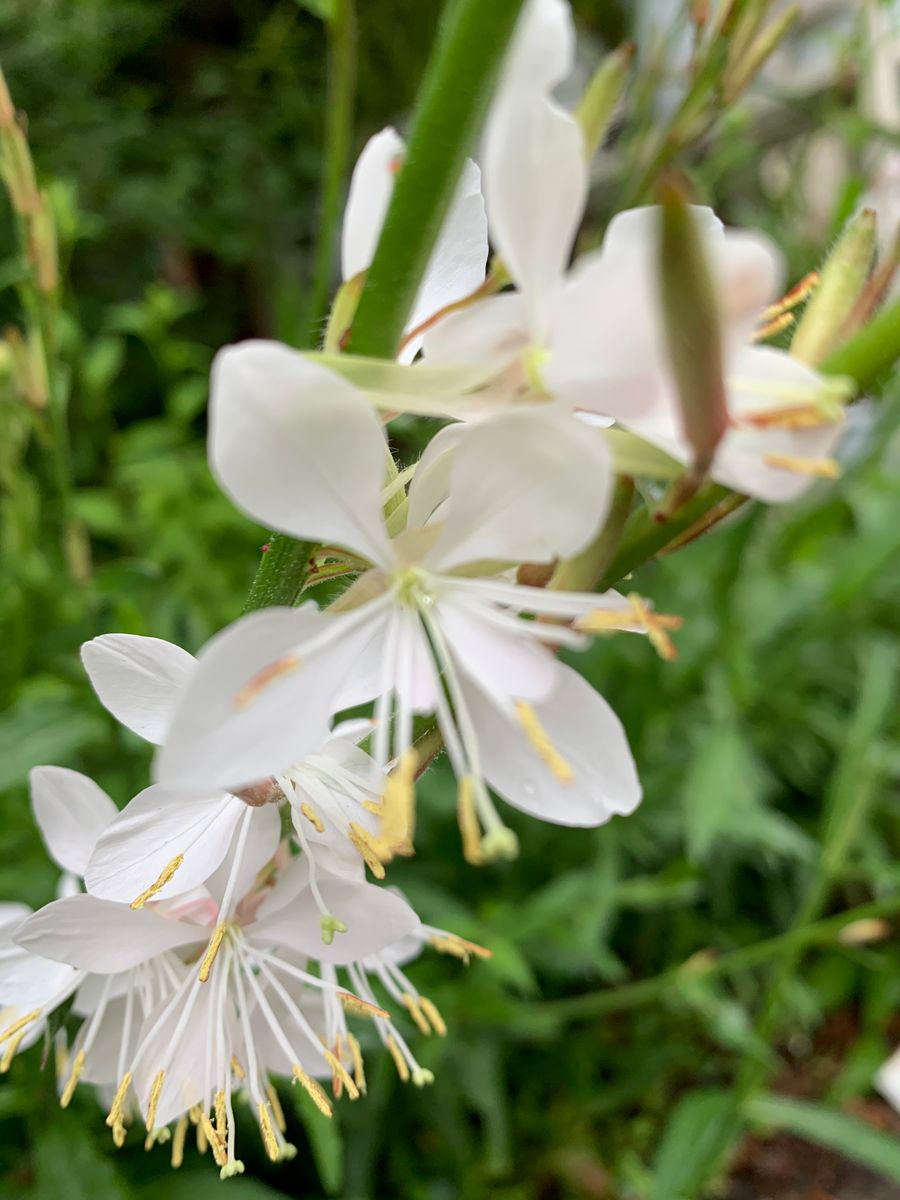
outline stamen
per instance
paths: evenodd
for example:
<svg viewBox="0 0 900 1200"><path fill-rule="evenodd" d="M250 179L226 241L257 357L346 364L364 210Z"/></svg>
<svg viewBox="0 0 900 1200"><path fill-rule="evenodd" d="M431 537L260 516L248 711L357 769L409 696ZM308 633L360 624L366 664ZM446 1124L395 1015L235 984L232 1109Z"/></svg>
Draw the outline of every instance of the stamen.
<svg viewBox="0 0 900 1200"><path fill-rule="evenodd" d="M550 770L561 783L571 783L574 777L572 769L553 744L548 734L541 724L533 707L525 700L516 700L515 705L516 712L523 730L534 749Z"/></svg>
<svg viewBox="0 0 900 1200"><path fill-rule="evenodd" d="M359 1090L354 1081L336 1055L324 1045L321 1051L332 1071L334 1079L339 1081L346 1089L351 1100L359 1099Z"/></svg>
<svg viewBox="0 0 900 1200"><path fill-rule="evenodd" d="M787 470L800 475L829 479L836 479L840 477L840 466L833 458L807 458L796 456L770 453L763 456L764 463L771 467Z"/></svg>
<svg viewBox="0 0 900 1200"><path fill-rule="evenodd" d="M840 409L826 410L823 406L811 403L786 406L768 410L762 410L742 414L738 423L764 429L770 428L791 430L817 428L827 425L838 424L842 419L843 414Z"/></svg>
<svg viewBox="0 0 900 1200"><path fill-rule="evenodd" d="M220 1089L216 1094L214 1103L215 1115L215 1125L217 1136L224 1142L227 1137L227 1122L225 1098L224 1091Z"/></svg>
<svg viewBox="0 0 900 1200"><path fill-rule="evenodd" d="M200 1118L200 1127L203 1131L206 1140L212 1152L213 1158L217 1166L221 1168L225 1166L227 1161L225 1146L206 1112L202 1112Z"/></svg>
<svg viewBox="0 0 900 1200"><path fill-rule="evenodd" d="M413 838L415 817L415 779L416 755L412 749L407 749L400 757L394 769L387 777L382 800L381 830L378 837L372 843L375 852L383 862L390 862L395 855L408 856L414 854Z"/></svg>
<svg viewBox="0 0 900 1200"><path fill-rule="evenodd" d="M251 678L249 682L236 692L233 699L234 707L243 708L250 704L267 686L284 675L298 668L302 663L302 658L294 654L288 654L264 668Z"/></svg>
<svg viewBox="0 0 900 1200"><path fill-rule="evenodd" d="M489 949L450 933L434 933L428 937L428 943L438 952L452 955L462 960L467 966L471 956L489 960L494 953Z"/></svg>
<svg viewBox="0 0 900 1200"><path fill-rule="evenodd" d="M135 910L140 909L151 899L162 890L173 877L183 863L184 859L183 854L179 854L168 863L155 881L131 902L130 907Z"/></svg>
<svg viewBox="0 0 900 1200"><path fill-rule="evenodd" d="M361 807L362 807L367 811L379 817L383 816L383 805L380 800L363 799L359 801Z"/></svg>
<svg viewBox="0 0 900 1200"><path fill-rule="evenodd" d="M760 316L763 321L770 321L783 313L790 311L806 298L818 284L820 278L818 271L812 271L805 276L779 300L763 309Z"/></svg>
<svg viewBox="0 0 900 1200"><path fill-rule="evenodd" d="M751 334L750 339L751 343L758 343L776 336L795 322L795 316L788 311L772 318L767 322L757 327Z"/></svg>
<svg viewBox="0 0 900 1200"><path fill-rule="evenodd" d="M639 624L644 628L651 644L664 661L672 661L677 658L677 649L672 639L668 636L667 629L677 629L681 627L682 622L680 617L673 617L667 614L655 614L637 593L630 593L628 598Z"/></svg>
<svg viewBox="0 0 900 1200"><path fill-rule="evenodd" d="M459 780L458 787L457 816L463 849L464 857L471 865L482 865L484 861L481 845L482 831L478 820L474 796L474 778L470 775L464 775Z"/></svg>
<svg viewBox="0 0 900 1200"><path fill-rule="evenodd" d="M344 991L337 991L336 995L346 1012L354 1016L374 1019L378 1018L390 1020L391 1014L384 1009L354 994Z"/></svg>
<svg viewBox="0 0 900 1200"><path fill-rule="evenodd" d="M4 1030L0 1035L0 1044L16 1034L26 1026L40 1017L42 1013L42 1009L38 1008L19 1018Z"/></svg>
<svg viewBox="0 0 900 1200"><path fill-rule="evenodd" d="M83 1049L78 1051L72 1064L71 1071L68 1081L60 1097L60 1106L64 1108L68 1107L73 1096L83 1069L85 1058L85 1052Z"/></svg>
<svg viewBox="0 0 900 1200"><path fill-rule="evenodd" d="M354 1067L354 1079L361 1094L365 1094L367 1090L367 1086L364 1068L364 1064L360 1044L356 1037L351 1033L348 1032L346 1037L352 1058Z"/></svg>
<svg viewBox="0 0 900 1200"><path fill-rule="evenodd" d="M321 819L309 803L305 801L300 805L300 810L302 814L313 826L317 832L321 834L325 831L325 825Z"/></svg>
<svg viewBox="0 0 900 1200"><path fill-rule="evenodd" d="M429 1086L434 1083L434 1073L427 1069L417 1066L413 1071L411 1076L413 1084L418 1088Z"/></svg>
<svg viewBox="0 0 900 1200"><path fill-rule="evenodd" d="M107 1126L114 1127L120 1122L123 1114L125 1100L129 1089L131 1085L133 1077L131 1072L126 1072L119 1085L111 1105L106 1121Z"/></svg>
<svg viewBox="0 0 900 1200"><path fill-rule="evenodd" d="M372 874L378 879L384 879L385 875L384 867L372 843L371 836L363 827L356 822L351 822L348 830L351 842L360 854Z"/></svg>
<svg viewBox="0 0 900 1200"><path fill-rule="evenodd" d="M333 1113L332 1106L320 1084L310 1076L297 1064L293 1064L292 1069L293 1080L300 1083L322 1114L330 1119Z"/></svg>
<svg viewBox="0 0 900 1200"><path fill-rule="evenodd" d="M348 927L345 922L334 916L326 913L320 919L320 925L322 941L326 945L331 945L333 941L335 932L342 933L347 932Z"/></svg>
<svg viewBox="0 0 900 1200"><path fill-rule="evenodd" d="M244 1080L246 1076L246 1072L234 1054L231 1057L231 1068L240 1081Z"/></svg>
<svg viewBox="0 0 900 1200"><path fill-rule="evenodd" d="M258 1119L263 1143L270 1161L277 1162L279 1158L279 1148L271 1122L267 1104L260 1102L257 1106Z"/></svg>
<svg viewBox="0 0 900 1200"><path fill-rule="evenodd" d="M22 1029L9 1040L7 1045L0 1060L0 1074L4 1074L8 1072L21 1042L26 1035L27 1029Z"/></svg>
<svg viewBox="0 0 900 1200"><path fill-rule="evenodd" d="M152 1084L147 1107L146 1126L148 1136L154 1129L156 1115L165 1077L165 1070L160 1070L156 1075Z"/></svg>
<svg viewBox="0 0 900 1200"><path fill-rule="evenodd" d="M418 1001L420 1008L432 1027L439 1037L445 1037L447 1032L447 1027L439 1011L436 1006L428 997L420 995Z"/></svg>
<svg viewBox="0 0 900 1200"><path fill-rule="evenodd" d="M117 1149L121 1149L125 1142L127 1130L123 1122L119 1121L112 1127L112 1136L114 1144Z"/></svg>
<svg viewBox="0 0 900 1200"><path fill-rule="evenodd" d="M284 1114L277 1091L273 1084L269 1083L267 1087L267 1093L277 1128L283 1134L286 1132L287 1126Z"/></svg>
<svg viewBox="0 0 900 1200"><path fill-rule="evenodd" d="M389 1051L394 1062L399 1077L403 1083L409 1082L410 1076L410 1072L409 1067L398 1046L393 1036L389 1034L384 1041Z"/></svg>
<svg viewBox="0 0 900 1200"><path fill-rule="evenodd" d="M422 1012L415 998L410 993L406 992L401 995L401 1001L409 1013L420 1032L424 1035L428 1036L432 1032L431 1027Z"/></svg>
<svg viewBox="0 0 900 1200"><path fill-rule="evenodd" d="M211 969L228 927L227 923L220 923L215 929L209 942L206 952L201 961L198 976L200 981L204 983L208 981Z"/></svg>
<svg viewBox="0 0 900 1200"><path fill-rule="evenodd" d="M189 1123L189 1119L186 1115L182 1115L177 1121L172 1142L171 1165L173 1169L177 1169L181 1167L183 1162L184 1150L186 1135Z"/></svg>

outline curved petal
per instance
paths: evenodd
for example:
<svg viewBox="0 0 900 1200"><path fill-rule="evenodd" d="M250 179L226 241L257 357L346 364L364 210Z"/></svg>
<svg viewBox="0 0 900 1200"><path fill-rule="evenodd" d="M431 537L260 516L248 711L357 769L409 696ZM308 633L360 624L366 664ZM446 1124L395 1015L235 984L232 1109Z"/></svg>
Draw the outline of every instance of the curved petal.
<svg viewBox="0 0 900 1200"><path fill-rule="evenodd" d="M554 747L571 770L571 779L562 782L538 754L513 716L504 713L477 688L468 687L466 694L479 739L483 770L490 785L511 805L542 820L562 825L585 827L601 825L615 815L626 815L635 810L642 796L633 758L620 722L604 699L572 669L561 665L557 686L549 696L533 705L539 721Z"/></svg>
<svg viewBox="0 0 900 1200"><path fill-rule="evenodd" d="M93 687L104 706L118 721L148 741L158 744L163 741L172 712L194 666L194 657L178 646L158 638L126 634L105 634L83 644L81 651L82 660Z"/></svg>
<svg viewBox="0 0 900 1200"><path fill-rule="evenodd" d="M382 519L380 495L385 475L387 448L376 414L348 382L288 347L275 342L249 341L220 350L214 361L211 380L209 451L211 467L223 489L241 509L260 522L298 538L337 544L382 565L390 555Z"/></svg>
<svg viewBox="0 0 900 1200"><path fill-rule="evenodd" d="M588 181L584 139L577 121L550 98L551 89L570 72L574 59L574 34L569 6L561 0L530 0L520 19L486 125L483 156L485 196L492 238L526 303L532 339L541 343L586 201Z"/></svg>
<svg viewBox="0 0 900 1200"><path fill-rule="evenodd" d="M241 817L249 822L250 827L246 835L233 893L237 902L248 893L260 872L268 864L275 854L281 839L281 818L278 804L270 803L248 810L240 801L236 801L243 811L235 822L233 836L222 863L207 882L206 887L217 903L221 907L234 867L237 840L242 835L238 823Z"/></svg>
<svg viewBox="0 0 900 1200"><path fill-rule="evenodd" d="M353 169L344 216L342 231L342 277L345 282L369 268L372 260L393 190L395 176L401 165L405 147L404 141L392 127L387 127L369 139L362 151Z"/></svg>
<svg viewBox="0 0 900 1200"><path fill-rule="evenodd" d="M12 933L23 920L32 913L31 907L23 902L0 902L0 949L10 941Z"/></svg>
<svg viewBox="0 0 900 1200"><path fill-rule="evenodd" d="M103 899L129 903L154 884L178 855L184 860L169 881L152 898L163 900L182 895L210 877L225 857L236 823L247 808L241 801L223 792L197 795L174 788L154 784L137 795L116 818L97 843L84 874L87 892Z"/></svg>
<svg viewBox="0 0 900 1200"><path fill-rule="evenodd" d="M195 670L174 715L167 741L157 754L154 771L159 782L200 789L221 787L231 791L252 783L323 745L328 735L328 722L333 713L329 700L340 680L320 677L315 671L315 660L304 659L303 645L322 631L329 620L310 603L297 609L272 608L249 614L216 635L202 650ZM286 736L292 748L285 756L265 752L272 737L284 742Z"/></svg>
<svg viewBox="0 0 900 1200"><path fill-rule="evenodd" d="M545 562L577 553L601 527L608 508L613 478L611 458L601 432L589 430L572 416L551 408L510 412L474 427L460 443L454 457L444 528L424 561L440 571L482 560L518 562Z"/></svg>
<svg viewBox="0 0 900 1200"><path fill-rule="evenodd" d="M50 903L25 921L15 935L16 943L34 954L100 974L114 974L144 962L167 950L207 940L207 930L167 919L146 908L138 910L86 894L81 894Z"/></svg>
<svg viewBox="0 0 900 1200"><path fill-rule="evenodd" d="M13 1005L26 1012L35 1008L43 1008L61 1003L78 985L83 974L70 965L42 957L16 945L11 945L4 948L0 957L0 1005Z"/></svg>
<svg viewBox="0 0 900 1200"><path fill-rule="evenodd" d="M98 839L118 814L117 806L95 782L77 771L51 766L39 766L30 771L31 802L34 816L49 854L60 867L80 877L84 875L88 861Z"/></svg>
<svg viewBox="0 0 900 1200"><path fill-rule="evenodd" d="M296 904L264 917L248 931L255 943L284 945L317 960L341 965L361 959L415 931L420 923L414 911L403 898L387 890L365 882L321 875L316 882L329 912L346 923L348 931L335 934L331 945L322 942L319 911L310 895L300 893Z"/></svg>

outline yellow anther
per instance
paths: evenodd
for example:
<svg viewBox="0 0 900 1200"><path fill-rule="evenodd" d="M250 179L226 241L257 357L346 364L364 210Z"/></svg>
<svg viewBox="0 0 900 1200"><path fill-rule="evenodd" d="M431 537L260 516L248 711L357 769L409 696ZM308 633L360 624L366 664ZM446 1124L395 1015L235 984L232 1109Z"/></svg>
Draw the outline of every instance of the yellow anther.
<svg viewBox="0 0 900 1200"><path fill-rule="evenodd" d="M742 414L738 423L764 429L772 428L790 430L817 428L827 425L838 424L843 418L842 410L838 408L828 409L819 404L810 403L784 406L756 411Z"/></svg>
<svg viewBox="0 0 900 1200"><path fill-rule="evenodd" d="M179 854L168 863L155 881L131 902L130 907L135 910L140 909L151 899L160 892L173 877L184 861L183 855Z"/></svg>
<svg viewBox="0 0 900 1200"><path fill-rule="evenodd" d="M112 1128L112 1136L114 1144L117 1149L121 1149L125 1142L127 1130L123 1122L119 1121Z"/></svg>
<svg viewBox="0 0 900 1200"><path fill-rule="evenodd" d="M243 1162L237 1159L228 1161L220 1170L219 1177L222 1181L228 1178L238 1175L244 1174L245 1170Z"/></svg>
<svg viewBox="0 0 900 1200"><path fill-rule="evenodd" d="M186 1135L189 1124L188 1116L182 1115L178 1120L176 1124L172 1142L171 1161L171 1165L173 1169L177 1169L181 1167L183 1162Z"/></svg>
<svg viewBox="0 0 900 1200"><path fill-rule="evenodd" d="M340 1082L346 1089L351 1100L359 1099L359 1091L353 1079L335 1054L324 1045L321 1051L332 1071L334 1082Z"/></svg>
<svg viewBox="0 0 900 1200"><path fill-rule="evenodd" d="M287 1125L284 1114L277 1091L270 1082L267 1087L267 1093L276 1125L279 1130L282 1134L286 1132Z"/></svg>
<svg viewBox="0 0 900 1200"><path fill-rule="evenodd" d="M211 969L228 927L226 922L217 925L208 944L207 949L201 961L199 971L199 980L204 983L208 981Z"/></svg>
<svg viewBox="0 0 900 1200"><path fill-rule="evenodd" d="M283 1141L280 1147L279 1154L279 1161L292 1161L297 1155L298 1151L296 1146L288 1142Z"/></svg>
<svg viewBox="0 0 900 1200"><path fill-rule="evenodd" d="M346 1037L353 1062L354 1070L354 1080L361 1094L365 1094L367 1090L367 1086L364 1068L364 1063L359 1041L353 1034L348 1032Z"/></svg>
<svg viewBox="0 0 900 1200"><path fill-rule="evenodd" d="M415 819L415 785L416 753L410 748L401 755L393 771L387 776L382 801L381 826L378 837L372 840L372 847L382 862L390 862L395 855L408 856L414 854L413 842Z"/></svg>
<svg viewBox="0 0 900 1200"><path fill-rule="evenodd" d="M196 1125L196 1141L197 1149L200 1154L205 1154L209 1147L209 1143L204 1128L202 1118L204 1114L200 1113L197 1118Z"/></svg>
<svg viewBox="0 0 900 1200"><path fill-rule="evenodd" d="M240 1062L237 1060L236 1056L232 1055L231 1060L231 1068L240 1081L244 1080L246 1076L246 1073Z"/></svg>
<svg viewBox="0 0 900 1200"><path fill-rule="evenodd" d="M533 707L526 700L519 700L514 704L520 724L530 743L552 773L562 783L571 783L574 777L572 769L553 744L551 738L541 724Z"/></svg>
<svg viewBox="0 0 900 1200"><path fill-rule="evenodd" d="M385 1042L393 1060L399 1077L404 1084L410 1080L410 1072L409 1067L398 1046L393 1036L388 1035Z"/></svg>
<svg viewBox="0 0 900 1200"><path fill-rule="evenodd" d="M60 1100L60 1106L65 1109L70 1103L76 1088L84 1066L85 1056L85 1052L83 1049L78 1051L73 1061L69 1078L61 1095Z"/></svg>
<svg viewBox="0 0 900 1200"><path fill-rule="evenodd" d="M492 951L475 943L449 933L431 935L428 939L429 944L438 952L452 955L460 959L467 965L472 956L484 959L488 959L493 956Z"/></svg>
<svg viewBox="0 0 900 1200"><path fill-rule="evenodd" d="M302 814L313 826L318 833L323 833L325 829L324 823L309 803L304 801L300 806L300 810Z"/></svg>
<svg viewBox="0 0 900 1200"><path fill-rule="evenodd" d="M482 832L478 819L474 797L475 784L471 775L465 775L460 778L458 786L457 815L464 857L471 865L483 865L484 857L481 847Z"/></svg>
<svg viewBox="0 0 900 1200"><path fill-rule="evenodd" d="M666 614L656 614L637 593L631 593L628 597L638 624L645 630L651 644L664 661L673 661L677 656L677 649L667 630L681 628L682 618Z"/></svg>
<svg viewBox="0 0 900 1200"><path fill-rule="evenodd" d="M165 1125L151 1130L147 1132L144 1142L144 1150L149 1151L156 1145L165 1143L169 1141L171 1136L170 1130Z"/></svg>
<svg viewBox="0 0 900 1200"><path fill-rule="evenodd" d="M21 1042L25 1036L28 1030L23 1029L13 1036L8 1042L0 1059L0 1074L4 1074L8 1072Z"/></svg>
<svg viewBox="0 0 900 1200"><path fill-rule="evenodd" d="M0 1044L16 1034L26 1026L39 1018L42 1013L42 1009L36 1009L19 1018L6 1028L0 1035Z"/></svg>
<svg viewBox="0 0 900 1200"><path fill-rule="evenodd" d="M401 1000L420 1032L424 1035L429 1035L432 1031L429 1023L423 1014L417 1000L409 993L402 993Z"/></svg>
<svg viewBox="0 0 900 1200"><path fill-rule="evenodd" d="M750 336L750 342L758 343L776 336L794 323L796 318L789 312L785 312L757 327Z"/></svg>
<svg viewBox="0 0 900 1200"><path fill-rule="evenodd" d="M327 1096L319 1083L309 1075L297 1064L293 1064L292 1069L293 1081L300 1083L322 1114L328 1118L332 1118L332 1106Z"/></svg>
<svg viewBox="0 0 900 1200"><path fill-rule="evenodd" d="M298 655L289 654L264 668L251 678L234 696L234 705L238 708L243 708L250 704L266 687L284 675L296 669L302 664L302 660Z"/></svg>
<svg viewBox="0 0 900 1200"><path fill-rule="evenodd" d="M840 477L840 466L833 458L810 458L772 453L763 456L763 460L767 466L786 470L800 475L828 479L836 479Z"/></svg>
<svg viewBox="0 0 900 1200"><path fill-rule="evenodd" d="M133 1077L131 1072L126 1072L119 1085L111 1105L106 1121L107 1126L114 1127L121 1120L128 1091L131 1085Z"/></svg>
<svg viewBox="0 0 900 1200"><path fill-rule="evenodd" d="M271 1121L267 1104L260 1102L257 1106L257 1112L261 1135L266 1152L271 1161L277 1162L279 1158L279 1147Z"/></svg>
<svg viewBox="0 0 900 1200"><path fill-rule="evenodd" d="M362 826L355 822L351 822L349 826L349 833L350 839L373 875L378 879L384 879L385 875L384 867L373 845L371 835Z"/></svg>
<svg viewBox="0 0 900 1200"><path fill-rule="evenodd" d="M420 995L418 1001L421 1011L430 1023L435 1033L440 1037L446 1036L447 1031L447 1027L439 1011L436 1006L428 997Z"/></svg>
<svg viewBox="0 0 900 1200"><path fill-rule="evenodd" d="M379 817L383 815L383 806L381 802L368 799L365 799L359 802L365 810Z"/></svg>
<svg viewBox="0 0 900 1200"><path fill-rule="evenodd" d="M347 1013L355 1016L373 1019L377 1018L390 1019L391 1014L386 1010L349 992L339 991L335 994Z"/></svg>
<svg viewBox="0 0 900 1200"><path fill-rule="evenodd" d="M223 1143L227 1136L227 1120L225 1095L223 1090L220 1090L216 1093L214 1102L215 1118L215 1126L217 1134Z"/></svg>
<svg viewBox="0 0 900 1200"><path fill-rule="evenodd" d="M816 270L805 276L779 300L763 309L760 315L762 321L770 321L782 314L790 311L806 298L814 289L819 281L819 274Z"/></svg>
<svg viewBox="0 0 900 1200"><path fill-rule="evenodd" d="M227 1156L224 1142L217 1132L207 1113L203 1112L200 1119L200 1124L207 1142L212 1152L213 1158L217 1166L224 1167L227 1161Z"/></svg>
<svg viewBox="0 0 900 1200"><path fill-rule="evenodd" d="M156 1075L152 1083L147 1106L146 1125L147 1133L150 1134L154 1128L156 1115L163 1086L165 1077L165 1070L160 1070Z"/></svg>

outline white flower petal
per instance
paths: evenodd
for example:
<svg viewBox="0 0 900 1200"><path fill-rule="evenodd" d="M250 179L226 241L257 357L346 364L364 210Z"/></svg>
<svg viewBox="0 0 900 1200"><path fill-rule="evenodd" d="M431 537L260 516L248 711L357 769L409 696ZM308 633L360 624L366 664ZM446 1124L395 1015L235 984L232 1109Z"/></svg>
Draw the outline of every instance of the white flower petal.
<svg viewBox="0 0 900 1200"><path fill-rule="evenodd" d="M263 917L248 932L257 944L282 944L312 958L338 965L359 960L419 928L419 919L405 900L385 889L363 882L321 875L316 882L330 914L344 921L349 928L343 933L336 933L330 946L322 942L319 912L311 897L301 893L295 905Z"/></svg>
<svg viewBox="0 0 900 1200"><path fill-rule="evenodd" d="M570 71L574 58L574 34L569 6L561 0L531 0L521 17L486 124L483 159L485 197L493 241L525 300L533 340L541 342L547 331L546 326L585 205L588 181L584 139L577 121L550 98L551 89Z"/></svg>
<svg viewBox="0 0 900 1200"><path fill-rule="evenodd" d="M281 819L278 804L270 803L265 805L252 809L233 894L238 901L248 893L261 870L268 864L275 854L281 840ZM233 861L236 847L241 831L236 821L230 847L220 866L208 880L205 886L220 906L224 899L227 886L232 874ZM238 818L247 813L247 807L237 800L243 812Z"/></svg>
<svg viewBox="0 0 900 1200"><path fill-rule="evenodd" d="M353 169L344 216L342 232L342 276L345 281L368 269L372 260L393 190L395 177L405 151L405 144L394 128L387 127L369 139L362 151Z"/></svg>
<svg viewBox="0 0 900 1200"><path fill-rule="evenodd" d="M894 1109L900 1112L900 1047L880 1067L874 1079L874 1086L891 1105Z"/></svg>
<svg viewBox="0 0 900 1200"><path fill-rule="evenodd" d="M163 741L172 712L194 666L194 657L178 646L157 638L126 634L107 634L93 639L82 646L82 660L95 691L105 707L121 723L148 741L158 744Z"/></svg>
<svg viewBox="0 0 900 1200"><path fill-rule="evenodd" d="M32 910L29 905L19 902L0 902L0 948L6 943L15 929L25 918L31 914Z"/></svg>
<svg viewBox="0 0 900 1200"><path fill-rule="evenodd" d="M49 854L60 867L80 877L84 875L88 860L98 839L118 814L117 806L95 782L77 771L51 766L39 766L30 772L31 802L34 816Z"/></svg>
<svg viewBox="0 0 900 1200"><path fill-rule="evenodd" d="M506 714L477 689L469 686L465 691L479 739L483 770L490 785L511 805L538 818L555 824L586 827L601 825L615 815L631 814L640 802L641 792L633 758L620 722L605 700L570 668L561 665L557 686L547 698L534 704L535 712L550 741L572 771L572 778L564 782L545 764L514 717Z"/></svg>
<svg viewBox="0 0 900 1200"><path fill-rule="evenodd" d="M51 902L25 921L15 935L16 943L34 954L99 974L114 974L146 961L167 950L207 940L208 930L168 919L147 908L134 910L128 906L85 894Z"/></svg>
<svg viewBox="0 0 900 1200"><path fill-rule="evenodd" d="M275 342L249 341L220 350L212 367L209 450L211 466L224 490L239 507L262 523L298 538L331 543L353 550L374 562L383 563L390 553L382 520L380 494L385 477L387 448L375 411L348 382L288 347Z"/></svg>
<svg viewBox="0 0 900 1200"><path fill-rule="evenodd" d="M178 855L184 860L170 880L153 898L163 900L182 895L210 877L225 857L237 821L247 809L242 802L222 791L199 795L162 785L152 785L140 793L125 807L98 841L85 871L85 882L88 892L103 899L129 903L151 886Z"/></svg>
<svg viewBox="0 0 900 1200"><path fill-rule="evenodd" d="M61 1003L80 983L81 972L69 965L42 957L16 945L8 945L0 954L0 1005L13 1005L24 1012Z"/></svg>
<svg viewBox="0 0 900 1200"><path fill-rule="evenodd" d="M320 633L328 619L310 603L297 609L272 608L249 614L216 635L201 651L196 669L174 715L166 743L158 752L155 764L156 778L161 782L198 789L221 787L231 791L252 783L319 748L328 737L328 723L333 711L328 700L341 681L316 672L317 659L303 660L303 643ZM277 748L287 740L291 748L282 757ZM281 673L273 664L285 664Z"/></svg>
<svg viewBox="0 0 900 1200"><path fill-rule="evenodd" d="M602 434L590 430L569 415L551 408L510 412L472 428L455 452L444 529L425 560L440 571L485 559L518 562L545 562L577 553L601 527L608 508L613 478L611 459Z"/></svg>

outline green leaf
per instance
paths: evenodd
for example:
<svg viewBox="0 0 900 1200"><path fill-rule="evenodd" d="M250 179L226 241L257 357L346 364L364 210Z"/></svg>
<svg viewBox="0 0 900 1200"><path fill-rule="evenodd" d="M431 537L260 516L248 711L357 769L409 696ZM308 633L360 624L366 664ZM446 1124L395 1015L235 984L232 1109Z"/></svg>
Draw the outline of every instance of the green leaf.
<svg viewBox="0 0 900 1200"><path fill-rule="evenodd" d="M32 766L48 763L58 763L69 758L86 743L102 738L108 728L100 713L83 712L67 699L40 698L20 701L4 719L0 731L0 790L23 783Z"/></svg>
<svg viewBox="0 0 900 1200"><path fill-rule="evenodd" d="M118 1172L110 1156L100 1151L76 1113L48 1124L39 1124L34 1136L33 1155L35 1186L33 1193L35 1200L57 1200L64 1195L67 1200L131 1200L133 1192Z"/></svg>
<svg viewBox="0 0 900 1200"><path fill-rule="evenodd" d="M654 1178L649 1200L692 1200L715 1164L723 1157L739 1132L740 1122L734 1094L716 1090L698 1090L685 1095L676 1105L669 1119L655 1161Z"/></svg>
<svg viewBox="0 0 900 1200"><path fill-rule="evenodd" d="M819 1104L772 1095L763 1095L748 1101L745 1107L747 1118L764 1126L789 1132L830 1148L870 1169L880 1173L895 1182L900 1183L900 1141L893 1135L883 1133L855 1118Z"/></svg>
<svg viewBox="0 0 900 1200"><path fill-rule="evenodd" d="M325 21L330 21L334 19L335 13L335 0L295 0L298 6Z"/></svg>
<svg viewBox="0 0 900 1200"><path fill-rule="evenodd" d="M295 1110L303 1125L323 1189L328 1196L338 1196L343 1189L344 1173L344 1154L342 1133L337 1115L329 1119L320 1112L306 1092L297 1086L293 1092Z"/></svg>
<svg viewBox="0 0 900 1200"><path fill-rule="evenodd" d="M212 1162L208 1160L207 1169L191 1171L169 1171L161 1181L157 1179L141 1188L138 1194L141 1200L160 1200L161 1195L167 1200L221 1200L231 1198L235 1200L283 1200L283 1194L250 1177L244 1176L232 1177L223 1184ZM93 1200L106 1200L101 1196Z"/></svg>

